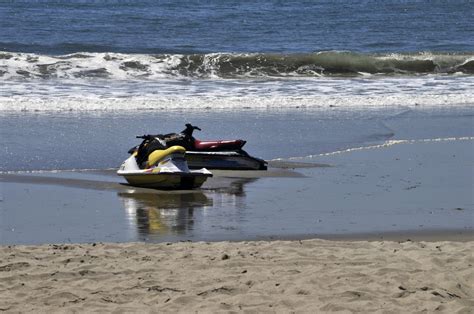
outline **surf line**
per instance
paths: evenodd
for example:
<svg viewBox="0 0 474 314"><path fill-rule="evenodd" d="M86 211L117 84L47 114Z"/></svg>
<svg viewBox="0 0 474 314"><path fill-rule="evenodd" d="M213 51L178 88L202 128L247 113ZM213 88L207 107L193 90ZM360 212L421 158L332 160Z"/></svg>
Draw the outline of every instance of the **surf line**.
<svg viewBox="0 0 474 314"><path fill-rule="evenodd" d="M326 153L309 155L301 157L278 158L272 160L298 160L300 159L311 158L329 156L358 151L375 149L391 147L391 146L403 144L409 144L437 142L460 141L470 141L474 140L474 136L469 136L467 137L456 137L442 138L428 139L406 140L388 140L381 144L359 147L352 148Z"/></svg>

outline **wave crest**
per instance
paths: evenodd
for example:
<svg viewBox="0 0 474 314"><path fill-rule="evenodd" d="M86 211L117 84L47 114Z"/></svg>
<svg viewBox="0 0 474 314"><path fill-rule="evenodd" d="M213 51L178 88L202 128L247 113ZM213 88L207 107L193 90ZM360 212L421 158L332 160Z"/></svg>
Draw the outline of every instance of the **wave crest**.
<svg viewBox="0 0 474 314"><path fill-rule="evenodd" d="M83 53L55 56L9 52L0 52L0 77L4 79L95 78L124 79L194 78L217 78L304 77L379 75L410 75L463 73L469 75L474 73L474 54L466 53L452 53L448 54L434 53L392 54L364 54L349 52L328 51L304 54L268 54L262 53L246 54L228 53L194 54L185 55L177 54L156 54Z"/></svg>

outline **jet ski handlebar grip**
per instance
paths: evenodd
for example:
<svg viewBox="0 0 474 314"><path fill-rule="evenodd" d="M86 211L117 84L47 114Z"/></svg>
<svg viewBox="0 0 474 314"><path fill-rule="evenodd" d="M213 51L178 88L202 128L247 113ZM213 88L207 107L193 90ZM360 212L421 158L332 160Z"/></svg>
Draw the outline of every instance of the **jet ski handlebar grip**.
<svg viewBox="0 0 474 314"><path fill-rule="evenodd" d="M145 139L149 139L150 137L150 135L140 135L142 136L138 135L140 136L136 136L136 138Z"/></svg>

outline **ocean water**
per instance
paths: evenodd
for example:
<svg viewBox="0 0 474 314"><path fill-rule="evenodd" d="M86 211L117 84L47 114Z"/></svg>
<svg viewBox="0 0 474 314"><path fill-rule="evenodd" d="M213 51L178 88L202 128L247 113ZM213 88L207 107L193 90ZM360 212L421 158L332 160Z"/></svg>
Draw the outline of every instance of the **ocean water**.
<svg viewBox="0 0 474 314"><path fill-rule="evenodd" d="M474 2L469 1L198 1L0 1L0 102L2 141L2 170L113 168L121 157L119 147L133 144L134 134L179 131L185 122L197 123L206 130L202 137L244 137L249 140L248 149L267 159L303 156L366 145L404 134L403 139L419 138L419 133L407 134L406 128L387 129L382 125L403 113L414 118L411 123L431 117L456 115L460 117L459 128L425 134L426 138L442 136L471 136L473 130L468 127L474 102ZM281 149L283 144L299 138L298 149ZM77 147L87 154L77 155Z"/></svg>
<svg viewBox="0 0 474 314"><path fill-rule="evenodd" d="M323 97L324 103L340 104L359 95L380 97L368 103L379 107L388 92L392 98L387 104L396 105L414 100L427 104L442 105L439 95L449 94L454 104L471 103L474 67L474 29L471 22L474 14L474 3L470 1L228 1L103 1L32 1L0 1L0 105L2 111L29 110L130 110L148 108L188 109L192 108L291 107L295 105L315 106L322 103L314 97ZM352 105L363 105L367 101L356 99Z"/></svg>
<svg viewBox="0 0 474 314"><path fill-rule="evenodd" d="M106 52L157 54L197 54L223 52L236 53L268 52L275 53L306 53L335 50L362 52L386 52L391 53L429 51L468 52L473 50L472 18L474 10L472 1L356 1L341 0L331 1L281 1L277 0L261 1L207 1L161 0L157 1L83 0L72 1L56 0L1 1L0 7L1 47L5 51L61 55L82 52Z"/></svg>
<svg viewBox="0 0 474 314"><path fill-rule="evenodd" d="M474 1L440 1L311 1L123 0L0 0L0 176L31 176L87 179L76 187L45 184L5 182L0 193L0 244L105 241L146 241L211 240L314 236L320 234L422 231L450 229L472 231L472 177L470 173L474 119ZM270 178L238 179L223 189L202 189L189 194L162 194L125 192L111 169L128 157L127 150L137 144L135 134L179 132L188 121L203 128L197 137L203 139L243 138L248 141L244 149L259 158L328 163L334 167L296 170L306 178ZM83 189L88 179L117 186L121 192ZM394 154L405 156L404 166L398 166L384 148L397 149ZM96 169L113 174L101 179L83 169ZM410 150L417 145L426 145L421 150ZM392 143L410 143L395 147Z"/></svg>

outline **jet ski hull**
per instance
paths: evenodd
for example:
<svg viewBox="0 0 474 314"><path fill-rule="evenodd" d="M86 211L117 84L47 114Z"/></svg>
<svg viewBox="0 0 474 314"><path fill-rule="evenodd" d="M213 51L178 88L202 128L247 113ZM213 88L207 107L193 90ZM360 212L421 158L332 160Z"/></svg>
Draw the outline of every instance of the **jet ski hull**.
<svg viewBox="0 0 474 314"><path fill-rule="evenodd" d="M163 189L192 189L200 187L207 179L213 175L209 173L197 172L192 171L188 173L148 173L144 171L128 172L120 172L119 170L118 174L124 177L130 185L141 187Z"/></svg>
<svg viewBox="0 0 474 314"><path fill-rule="evenodd" d="M130 185L141 187L161 189L191 189L200 187L206 181L208 177L212 177L212 173L206 169L194 170L190 170L184 157L184 148L178 146L174 146L165 150L157 150L150 154L147 162L148 168L142 169L138 166L137 161L134 154L124 161L117 172L117 174L124 177Z"/></svg>
<svg viewBox="0 0 474 314"><path fill-rule="evenodd" d="M267 162L261 159L253 157L247 154L234 151L213 152L191 151L186 151L185 156L189 169L198 169L203 168L210 169L233 170L267 170Z"/></svg>

